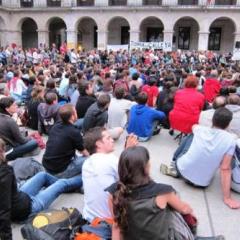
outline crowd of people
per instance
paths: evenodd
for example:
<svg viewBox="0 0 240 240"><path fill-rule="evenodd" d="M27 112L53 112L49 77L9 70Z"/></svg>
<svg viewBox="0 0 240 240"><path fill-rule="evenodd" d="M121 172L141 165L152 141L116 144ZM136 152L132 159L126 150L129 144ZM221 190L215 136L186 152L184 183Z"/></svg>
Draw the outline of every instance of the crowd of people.
<svg viewBox="0 0 240 240"><path fill-rule="evenodd" d="M232 59L231 54L219 54L208 51L203 52L191 51L164 52L160 50L104 51L80 51L69 49L64 45L58 50L54 44L51 49L41 45L38 49L29 49L25 51L15 46L0 49L0 196L2 200L0 207L0 240L12 240L11 222L27 219L29 215L46 209L60 194L75 191L84 192L83 216L90 224L96 217L115 221L112 227L112 239L154 239L165 240L169 239L190 240L195 238L185 220L185 216L193 215L193 209L179 198L172 186L155 182L150 175L150 152L138 143L149 141L164 128L168 129L170 135L177 135L181 142L174 155L170 166L161 165L161 172L167 175L183 178L189 185L204 188L209 186L217 170L220 169L221 182L224 204L233 209L240 209L240 202L231 197L231 189L240 193L240 174L237 170L239 157L240 117L240 65ZM42 161L42 170L30 178L23 185L18 186L12 161L25 161L26 157L38 154L39 142L43 136L47 139ZM125 131L128 135L120 159L114 155L114 141L118 140ZM29 133L34 131L38 132L37 138Z"/></svg>

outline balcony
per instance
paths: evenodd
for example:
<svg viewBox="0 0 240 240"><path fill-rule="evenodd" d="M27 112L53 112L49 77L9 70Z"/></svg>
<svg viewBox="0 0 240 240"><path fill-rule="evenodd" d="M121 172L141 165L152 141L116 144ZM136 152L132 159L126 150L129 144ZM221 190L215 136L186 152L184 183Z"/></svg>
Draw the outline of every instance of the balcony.
<svg viewBox="0 0 240 240"><path fill-rule="evenodd" d="M61 7L61 0L47 0L47 7Z"/></svg>
<svg viewBox="0 0 240 240"><path fill-rule="evenodd" d="M143 0L143 5L146 6L157 6L162 5L162 0Z"/></svg>
<svg viewBox="0 0 240 240"><path fill-rule="evenodd" d="M218 6L232 6L236 5L237 1L238 0L215 0L215 5Z"/></svg>
<svg viewBox="0 0 240 240"><path fill-rule="evenodd" d="M198 0L178 0L178 5L183 6L183 5L186 6L191 6L194 5L192 6L198 5Z"/></svg>
<svg viewBox="0 0 240 240"><path fill-rule="evenodd" d="M84 6L94 6L94 0L77 0L77 6L81 6L79 7Z"/></svg>
<svg viewBox="0 0 240 240"><path fill-rule="evenodd" d="M109 0L109 6L127 6L127 0Z"/></svg>
<svg viewBox="0 0 240 240"><path fill-rule="evenodd" d="M21 0L20 2L20 6L24 8L29 8L33 7L33 0Z"/></svg>

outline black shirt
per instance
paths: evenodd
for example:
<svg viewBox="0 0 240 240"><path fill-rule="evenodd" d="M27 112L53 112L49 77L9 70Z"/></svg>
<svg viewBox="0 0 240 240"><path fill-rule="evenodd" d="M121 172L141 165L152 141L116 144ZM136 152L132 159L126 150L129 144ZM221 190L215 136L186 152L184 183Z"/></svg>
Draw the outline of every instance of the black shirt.
<svg viewBox="0 0 240 240"><path fill-rule="evenodd" d="M66 124L59 122L54 125L51 129L49 133L49 137L46 145L46 149L45 153L43 157L43 165L48 172L55 174L62 172L67 168L75 154L75 150L83 151L84 150L82 138L79 129L75 128L73 124Z"/></svg>
<svg viewBox="0 0 240 240"><path fill-rule="evenodd" d="M96 100L97 99L91 96L79 96L78 100L76 104L76 108L77 114L79 119L84 117L88 109Z"/></svg>
<svg viewBox="0 0 240 240"><path fill-rule="evenodd" d="M8 240L12 239L11 226L11 220L20 221L24 220L28 217L31 212L31 200L29 196L23 192L18 191L17 187L16 180L14 173L13 168L5 163L1 163L0 166L0 197L1 201L0 208L0 239Z"/></svg>

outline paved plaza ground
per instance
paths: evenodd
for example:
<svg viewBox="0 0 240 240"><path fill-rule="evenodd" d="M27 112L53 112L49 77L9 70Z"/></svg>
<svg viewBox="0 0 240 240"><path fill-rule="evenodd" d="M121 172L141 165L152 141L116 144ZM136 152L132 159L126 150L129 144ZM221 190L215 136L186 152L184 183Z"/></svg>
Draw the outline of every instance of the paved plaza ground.
<svg viewBox="0 0 240 240"><path fill-rule="evenodd" d="M176 190L182 199L190 203L199 221L198 235L203 236L210 236L222 234L226 237L226 240L236 240L240 239L240 229L239 225L240 221L240 210L232 210L225 206L222 200L222 195L221 190L219 173L217 173L210 187L204 190L200 189L196 189L188 185L181 180L162 175L159 170L161 163L169 164L173 154L177 146L177 142L170 136L166 130L162 130L160 134L154 137L148 143L140 143L150 151L151 161L151 176L155 181L172 185ZM83 205L83 195L74 193L75 194L62 194L50 207L58 209L62 207L77 207L81 212ZM115 153L118 157L123 148L124 140L126 135L120 138L116 143ZM20 225L14 224L13 227L13 240L22 240L20 232ZM233 193L233 196L240 201L240 195ZM41 155L36 158L41 159Z"/></svg>

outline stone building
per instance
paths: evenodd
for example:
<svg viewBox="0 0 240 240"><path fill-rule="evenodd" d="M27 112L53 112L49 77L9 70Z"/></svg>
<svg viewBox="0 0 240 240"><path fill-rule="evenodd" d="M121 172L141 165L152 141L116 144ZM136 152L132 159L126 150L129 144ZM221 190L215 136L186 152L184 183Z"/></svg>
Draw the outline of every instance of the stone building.
<svg viewBox="0 0 240 240"><path fill-rule="evenodd" d="M15 43L21 45L25 48L32 47L36 47L42 44L50 45L54 42L59 46L65 41L71 48L80 45L87 50L95 48L105 49L108 44L114 45L127 44L131 41L141 41L145 42L154 41L171 41L174 49L197 50L212 50L224 52L232 51L235 45L240 39L240 0L0 0L0 43L3 47L8 44Z"/></svg>

